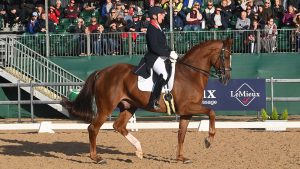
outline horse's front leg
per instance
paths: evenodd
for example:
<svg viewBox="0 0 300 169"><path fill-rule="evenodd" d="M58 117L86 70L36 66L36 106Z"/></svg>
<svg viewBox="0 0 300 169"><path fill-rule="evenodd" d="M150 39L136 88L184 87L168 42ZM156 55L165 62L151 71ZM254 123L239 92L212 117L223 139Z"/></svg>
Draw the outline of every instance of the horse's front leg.
<svg viewBox="0 0 300 169"><path fill-rule="evenodd" d="M175 158L179 161L181 161L186 164L187 163L191 163L191 160L188 159L183 156L183 145L187 129L189 122L192 116L190 115L186 116L180 116L180 120L178 134L178 141L177 158Z"/></svg>
<svg viewBox="0 0 300 169"><path fill-rule="evenodd" d="M188 106L188 110L185 111L188 112L192 114L205 114L209 116L209 134L208 138L205 139L205 144L206 148L208 148L210 147L212 143L216 132L215 127L215 112L211 109L199 104L191 104Z"/></svg>

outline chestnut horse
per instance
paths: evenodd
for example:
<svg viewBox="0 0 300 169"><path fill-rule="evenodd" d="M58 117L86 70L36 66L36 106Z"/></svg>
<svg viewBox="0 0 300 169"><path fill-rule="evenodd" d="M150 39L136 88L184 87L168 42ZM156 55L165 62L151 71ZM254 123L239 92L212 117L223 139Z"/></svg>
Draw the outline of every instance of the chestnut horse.
<svg viewBox="0 0 300 169"><path fill-rule="evenodd" d="M150 92L140 91L137 86L137 76L133 72L134 66L129 64L117 64L101 70L93 72L88 78L77 98L72 102L66 99L62 99L62 105L68 110L70 114L78 117L90 123L88 128L90 145L90 158L101 164L106 162L102 157L97 155L96 150L96 138L100 128L117 106L120 110L120 115L113 124L113 128L124 136L136 149L136 154L139 158L143 158L142 148L140 143L126 128L127 123L138 107L153 112L166 112L166 107L164 104L162 96L159 102L161 106L160 110L155 110L148 107L148 101L150 96ZM209 137L204 139L206 147L210 146L213 140L215 133L215 112L211 109L201 105L205 88L209 79L211 67L214 67L221 83L226 85L230 78L231 64L231 50L232 40L228 39L223 41L219 40L207 41L194 46L176 64L175 80L173 90L170 92L173 93L176 112L180 117L178 135L178 143L176 159L185 163L189 163L192 161L183 156L183 145L189 122L192 116L196 114L205 114L209 116ZM94 98L97 108L97 112L93 112L93 104Z"/></svg>

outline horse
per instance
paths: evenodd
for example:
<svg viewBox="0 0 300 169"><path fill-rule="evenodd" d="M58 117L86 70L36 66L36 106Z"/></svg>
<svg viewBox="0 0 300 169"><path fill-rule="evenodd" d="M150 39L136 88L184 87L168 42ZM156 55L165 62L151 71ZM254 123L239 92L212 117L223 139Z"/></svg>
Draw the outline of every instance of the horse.
<svg viewBox="0 0 300 169"><path fill-rule="evenodd" d="M153 112L166 112L166 108L161 97L159 102L161 106L159 110L154 110L148 106L148 101L150 96L150 92L140 91L137 86L137 81L138 77L133 72L134 65L121 63L110 66L101 70L94 71L87 79L76 99L70 102L67 98L62 99L62 105L68 110L69 114L79 118L90 123L88 128L90 147L90 158L97 163L103 164L107 162L96 152L96 138L101 127L117 106L120 110L120 114L113 124L114 130L124 136L136 149L135 155L142 160L143 154L141 144L126 128L127 123L134 114L138 107L139 108ZM185 163L191 163L192 161L184 156L183 151L183 145L189 122L193 115L200 114L208 115L209 119L209 135L204 139L206 148L211 147L215 134L215 112L211 109L206 107L201 104L204 96L204 90L208 81L212 67L215 67L215 74L219 79L222 84L226 85L230 79L231 67L231 53L232 39L224 40L213 40L200 43L194 46L181 58L177 61L175 73L174 87L171 92L174 98L176 113L180 117L178 135L178 143L176 157L177 161ZM94 113L93 104L96 104L97 109Z"/></svg>

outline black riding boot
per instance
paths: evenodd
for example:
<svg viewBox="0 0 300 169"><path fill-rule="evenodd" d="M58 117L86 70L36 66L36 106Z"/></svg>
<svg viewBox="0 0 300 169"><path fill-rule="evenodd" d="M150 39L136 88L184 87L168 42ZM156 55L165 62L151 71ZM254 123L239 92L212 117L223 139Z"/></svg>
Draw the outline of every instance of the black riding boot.
<svg viewBox="0 0 300 169"><path fill-rule="evenodd" d="M162 75L160 75L157 80L156 83L155 83L150 96L149 105L150 107L156 110L160 109L159 101L162 89L162 88L165 84L166 83Z"/></svg>

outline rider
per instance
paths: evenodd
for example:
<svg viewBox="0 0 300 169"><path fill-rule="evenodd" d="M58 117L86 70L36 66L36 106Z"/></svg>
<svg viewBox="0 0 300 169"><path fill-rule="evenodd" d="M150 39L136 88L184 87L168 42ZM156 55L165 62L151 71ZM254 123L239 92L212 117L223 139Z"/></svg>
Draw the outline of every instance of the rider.
<svg viewBox="0 0 300 169"><path fill-rule="evenodd" d="M148 13L151 20L146 33L146 39L148 51L145 56L145 60L147 67L152 68L154 72L159 75L156 81L152 90L149 102L150 107L156 110L160 108L158 101L159 101L162 88L166 83L167 78L168 74L166 70L165 61L168 57L174 63L178 57L177 53L171 50L171 48L167 45L166 41L166 37L161 28L159 24L161 24L165 16L165 12L160 6L155 6L150 8Z"/></svg>

